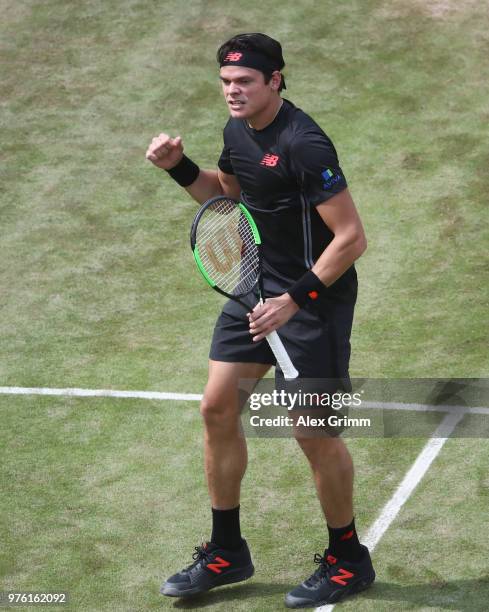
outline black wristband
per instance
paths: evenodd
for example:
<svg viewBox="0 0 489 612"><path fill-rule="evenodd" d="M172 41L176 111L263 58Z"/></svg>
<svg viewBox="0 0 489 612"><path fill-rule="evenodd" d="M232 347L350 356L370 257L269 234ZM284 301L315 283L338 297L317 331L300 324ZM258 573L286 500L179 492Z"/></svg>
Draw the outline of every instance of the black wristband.
<svg viewBox="0 0 489 612"><path fill-rule="evenodd" d="M326 287L313 271L309 270L298 280L287 291L292 298L301 309L303 307L308 303L317 299L322 291L326 290Z"/></svg>
<svg viewBox="0 0 489 612"><path fill-rule="evenodd" d="M184 155L177 165L167 171L170 176L182 187L186 187L192 184L197 178L200 172L199 167L191 160L186 156Z"/></svg>

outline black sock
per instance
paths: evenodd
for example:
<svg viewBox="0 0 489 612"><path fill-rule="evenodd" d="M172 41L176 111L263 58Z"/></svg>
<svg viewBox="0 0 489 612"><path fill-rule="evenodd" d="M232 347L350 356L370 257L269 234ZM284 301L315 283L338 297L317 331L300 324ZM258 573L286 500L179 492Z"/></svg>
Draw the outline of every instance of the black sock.
<svg viewBox="0 0 489 612"><path fill-rule="evenodd" d="M357 562L360 560L363 554L360 543L358 538L353 519L349 525L339 528L331 528L328 524L329 540L329 545L328 549L330 554L342 560Z"/></svg>
<svg viewBox="0 0 489 612"><path fill-rule="evenodd" d="M240 505L235 508L227 510L220 510L212 508L212 529L211 542L218 545L227 550L238 550L242 545L243 541L241 537L239 514Z"/></svg>

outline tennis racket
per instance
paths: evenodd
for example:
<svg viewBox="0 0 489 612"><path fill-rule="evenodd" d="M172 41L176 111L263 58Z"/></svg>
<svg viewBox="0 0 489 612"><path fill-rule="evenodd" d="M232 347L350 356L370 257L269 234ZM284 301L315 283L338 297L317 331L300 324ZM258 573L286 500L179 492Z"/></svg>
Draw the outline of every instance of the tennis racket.
<svg viewBox="0 0 489 612"><path fill-rule="evenodd" d="M218 196L205 202L198 211L191 228L191 246L198 269L211 287L223 295L239 303L249 312L249 306L240 300L258 287L261 303L263 303L263 289L261 269L261 241L258 229L250 213L244 205L236 200L223 196ZM276 331L272 331L266 338L286 379L294 379L299 375Z"/></svg>

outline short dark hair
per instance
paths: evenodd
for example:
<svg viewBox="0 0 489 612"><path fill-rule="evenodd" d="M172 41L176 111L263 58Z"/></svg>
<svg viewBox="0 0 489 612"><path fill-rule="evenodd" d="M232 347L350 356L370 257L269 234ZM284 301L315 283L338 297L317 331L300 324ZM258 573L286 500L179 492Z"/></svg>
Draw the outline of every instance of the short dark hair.
<svg viewBox="0 0 489 612"><path fill-rule="evenodd" d="M283 57L281 44L276 40L262 33L244 33L234 36L220 46L217 52L217 62L221 64L224 58L230 51L237 50L247 50L259 52L263 54L276 63L280 71L284 68L285 64ZM265 83L269 82L273 72L263 72L265 79ZM281 82L278 91L282 91L285 87L285 81L283 75L281 75Z"/></svg>

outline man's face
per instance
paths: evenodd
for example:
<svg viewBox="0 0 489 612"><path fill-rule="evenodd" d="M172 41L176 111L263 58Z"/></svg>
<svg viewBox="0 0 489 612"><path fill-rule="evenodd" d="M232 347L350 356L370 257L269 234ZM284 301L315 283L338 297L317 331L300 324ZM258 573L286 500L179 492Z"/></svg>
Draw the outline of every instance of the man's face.
<svg viewBox="0 0 489 612"><path fill-rule="evenodd" d="M250 119L268 108L269 105L274 103L277 89L276 83L278 78L274 75L267 85L262 72L254 69L238 66L225 66L220 68L220 77L224 96L232 117L244 119ZM279 74L278 72L273 75Z"/></svg>

